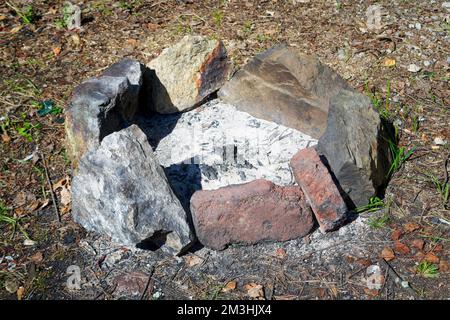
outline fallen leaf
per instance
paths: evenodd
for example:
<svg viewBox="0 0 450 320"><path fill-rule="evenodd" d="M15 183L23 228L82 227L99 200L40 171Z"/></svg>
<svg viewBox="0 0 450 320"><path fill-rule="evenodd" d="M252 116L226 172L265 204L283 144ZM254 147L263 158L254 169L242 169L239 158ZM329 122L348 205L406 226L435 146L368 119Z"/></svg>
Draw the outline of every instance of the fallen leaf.
<svg viewBox="0 0 450 320"><path fill-rule="evenodd" d="M6 16L2 14L0 16L0 21L7 19L6 18Z"/></svg>
<svg viewBox="0 0 450 320"><path fill-rule="evenodd" d="M276 257L283 260L286 259L287 255L286 250L282 248L278 248L276 251Z"/></svg>
<svg viewBox="0 0 450 320"><path fill-rule="evenodd" d="M394 241L395 241L399 240L402 234L402 231L398 229L397 229L393 231L391 235L391 239Z"/></svg>
<svg viewBox="0 0 450 320"><path fill-rule="evenodd" d="M379 290L375 289L364 288L364 292L370 297L374 298L374 297L378 296L379 292Z"/></svg>
<svg viewBox="0 0 450 320"><path fill-rule="evenodd" d="M363 258L361 258L356 260L356 263L362 266L367 267L371 265L372 263L373 262L369 259Z"/></svg>
<svg viewBox="0 0 450 320"><path fill-rule="evenodd" d="M55 183L53 185L53 191L58 191L56 190L64 186L69 182L69 178L66 176L59 180Z"/></svg>
<svg viewBox="0 0 450 320"><path fill-rule="evenodd" d="M10 293L16 293L19 287L19 285L16 279L7 279L4 283L4 288Z"/></svg>
<svg viewBox="0 0 450 320"><path fill-rule="evenodd" d="M41 204L42 203L38 200L36 200L32 201L27 207L27 209L29 212L33 212L37 209L38 209Z"/></svg>
<svg viewBox="0 0 450 320"><path fill-rule="evenodd" d="M414 239L411 243L411 245L415 248L419 250L422 250L423 249L425 244L424 240L420 239Z"/></svg>
<svg viewBox="0 0 450 320"><path fill-rule="evenodd" d="M440 260L439 257L437 257L434 253L430 252L428 253L424 256L424 260L430 263L437 264L439 264Z"/></svg>
<svg viewBox="0 0 450 320"><path fill-rule="evenodd" d="M244 288L247 292L247 295L252 298L260 298L264 297L263 287L264 286L253 283L250 283L246 285L245 284Z"/></svg>
<svg viewBox="0 0 450 320"><path fill-rule="evenodd" d="M434 252L441 252L443 250L443 246L440 244L438 245L437 245L431 250Z"/></svg>
<svg viewBox="0 0 450 320"><path fill-rule="evenodd" d="M441 260L439 264L439 271L443 273L446 273L450 271L450 263L446 262L448 261Z"/></svg>
<svg viewBox="0 0 450 320"><path fill-rule="evenodd" d="M381 255L381 257L385 259L387 261L393 260L395 258L395 254L393 250L390 248L386 247L382 250Z"/></svg>
<svg viewBox="0 0 450 320"><path fill-rule="evenodd" d="M399 241L396 241L395 243L394 250L399 253L405 255L410 253L410 250L408 246L403 243Z"/></svg>
<svg viewBox="0 0 450 320"><path fill-rule="evenodd" d="M25 290L23 286L20 286L17 291L17 298L18 300L22 300L23 296Z"/></svg>
<svg viewBox="0 0 450 320"><path fill-rule="evenodd" d="M424 253L419 251L419 252L416 253L415 258L417 261L422 261L424 259L425 255Z"/></svg>
<svg viewBox="0 0 450 320"><path fill-rule="evenodd" d="M75 45L75 46L79 46L81 42L81 40L78 34L72 34L71 37L72 40Z"/></svg>
<svg viewBox="0 0 450 320"><path fill-rule="evenodd" d="M1 135L3 143L4 141L4 143L8 143L12 140L11 139L7 133L6 132Z"/></svg>
<svg viewBox="0 0 450 320"><path fill-rule="evenodd" d="M236 289L236 285L237 285L236 281L232 281L228 282L222 289L222 292L227 293L225 292L229 292Z"/></svg>
<svg viewBox="0 0 450 320"><path fill-rule="evenodd" d="M135 39L127 39L126 42L130 45L134 47L138 45L138 41Z"/></svg>
<svg viewBox="0 0 450 320"><path fill-rule="evenodd" d="M404 223L403 227L406 232L410 232L409 233L414 231L420 229L420 225L416 223L412 222L410 222L405 224Z"/></svg>
<svg viewBox="0 0 450 320"><path fill-rule="evenodd" d="M40 264L43 260L43 256L42 251L41 253L40 251L36 253L29 258L29 260L35 263L36 264Z"/></svg>
<svg viewBox="0 0 450 320"><path fill-rule="evenodd" d="M71 200L71 193L67 186L64 186L61 190L60 194L61 198L61 205L66 206L70 204Z"/></svg>
<svg viewBox="0 0 450 320"><path fill-rule="evenodd" d="M383 63L384 66L388 67L392 67L396 65L396 60L392 58L386 58Z"/></svg>
<svg viewBox="0 0 450 320"><path fill-rule="evenodd" d="M321 299L325 298L326 293L326 289L324 288L314 288L314 292L316 296L317 297Z"/></svg>
<svg viewBox="0 0 450 320"><path fill-rule="evenodd" d="M57 56L60 54L62 49L60 48L62 47L56 46L58 47L53 47L52 50L54 55Z"/></svg>
<svg viewBox="0 0 450 320"><path fill-rule="evenodd" d="M14 34L18 32L22 29L22 25L19 25L15 27L10 30L11 31L9 32Z"/></svg>
<svg viewBox="0 0 450 320"><path fill-rule="evenodd" d="M151 31L154 31L158 29L159 27L159 25L154 23L147 23L146 27Z"/></svg>

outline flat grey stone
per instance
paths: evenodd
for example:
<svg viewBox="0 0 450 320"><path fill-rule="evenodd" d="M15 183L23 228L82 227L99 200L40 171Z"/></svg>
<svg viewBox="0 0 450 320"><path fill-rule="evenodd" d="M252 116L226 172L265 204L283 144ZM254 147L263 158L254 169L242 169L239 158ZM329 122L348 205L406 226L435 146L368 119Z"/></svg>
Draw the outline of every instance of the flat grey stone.
<svg viewBox="0 0 450 320"><path fill-rule="evenodd" d="M234 105L240 110L248 113L255 117L275 122L298 130L318 139L325 131L330 98L344 88L348 88L348 84L334 71L321 63L317 58L302 54L296 48L280 45L255 56L252 60L235 74L232 79L221 88L218 93L219 98L230 104Z"/></svg>
<svg viewBox="0 0 450 320"><path fill-rule="evenodd" d="M378 113L367 96L356 92L344 90L332 99L328 119L328 125L325 133L319 140L317 147L319 153L325 156L334 174L343 190L356 206L366 205L371 197L378 193L387 180L387 176L389 169L389 149L386 130Z"/></svg>

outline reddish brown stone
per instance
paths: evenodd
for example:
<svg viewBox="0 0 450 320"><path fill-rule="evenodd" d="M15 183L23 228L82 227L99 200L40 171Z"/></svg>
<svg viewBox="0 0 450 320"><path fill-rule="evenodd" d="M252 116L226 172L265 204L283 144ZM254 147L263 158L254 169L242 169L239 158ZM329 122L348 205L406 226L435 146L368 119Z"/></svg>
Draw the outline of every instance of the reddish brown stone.
<svg viewBox="0 0 450 320"><path fill-rule="evenodd" d="M307 148L299 151L292 158L290 163L296 180L303 191L314 213L322 232L326 232L335 230L345 222L347 210L346 205L326 166L322 162L317 152L314 148Z"/></svg>
<svg viewBox="0 0 450 320"><path fill-rule="evenodd" d="M194 225L199 241L206 246L218 250L224 249L228 244L237 243L253 244L263 241L284 241L305 236L313 229L314 223L312 213L300 188L296 186L280 187L269 181L260 179L245 184L233 185L209 191L202 190L195 192L191 199L191 209Z"/></svg>

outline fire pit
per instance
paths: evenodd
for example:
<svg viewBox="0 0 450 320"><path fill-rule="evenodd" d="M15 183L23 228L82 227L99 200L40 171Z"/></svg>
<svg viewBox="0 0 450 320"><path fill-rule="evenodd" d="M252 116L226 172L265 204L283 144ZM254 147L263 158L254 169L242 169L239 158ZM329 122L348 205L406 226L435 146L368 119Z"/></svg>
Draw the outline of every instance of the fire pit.
<svg viewBox="0 0 450 320"><path fill-rule="evenodd" d="M68 146L74 165L73 194L73 218L86 228L109 236L116 242L131 246L159 248L178 254L185 252L197 239L204 245L221 251L231 243L252 244L263 241L283 241L307 235L318 225L323 233L335 230L346 222L347 212L354 206L364 204L384 186L389 161L382 121L368 98L352 90L345 81L315 58L306 56L287 46L275 47L257 56L228 80L232 72L222 42L194 36L185 38L145 66L134 60L126 59L108 68L100 77L87 80L75 89L68 108L66 126ZM219 99L210 97L218 90Z"/></svg>

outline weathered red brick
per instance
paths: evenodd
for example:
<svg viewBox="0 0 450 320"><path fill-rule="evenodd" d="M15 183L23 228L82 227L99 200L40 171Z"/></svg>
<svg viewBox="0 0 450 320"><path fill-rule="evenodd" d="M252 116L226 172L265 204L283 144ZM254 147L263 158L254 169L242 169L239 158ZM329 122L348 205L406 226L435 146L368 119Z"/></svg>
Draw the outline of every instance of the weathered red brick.
<svg viewBox="0 0 450 320"><path fill-rule="evenodd" d="M194 225L198 239L205 246L218 250L224 249L228 244L234 243L253 244L263 241L285 241L307 235L314 228L314 220L310 209L300 188L296 186L280 187L269 181L260 179L245 184L233 185L209 191L201 190L194 193L191 199L191 209Z"/></svg>
<svg viewBox="0 0 450 320"><path fill-rule="evenodd" d="M314 213L322 232L326 232L335 230L345 222L347 210L345 202L340 193L327 168L321 160L319 155L314 148L307 148L299 151L292 158L290 164L297 182L303 191Z"/></svg>

